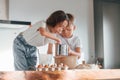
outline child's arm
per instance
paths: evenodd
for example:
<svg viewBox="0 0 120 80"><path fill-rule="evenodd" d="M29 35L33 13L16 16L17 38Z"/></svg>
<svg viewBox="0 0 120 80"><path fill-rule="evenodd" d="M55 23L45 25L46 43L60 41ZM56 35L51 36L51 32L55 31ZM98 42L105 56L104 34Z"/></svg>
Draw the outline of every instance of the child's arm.
<svg viewBox="0 0 120 80"><path fill-rule="evenodd" d="M69 52L68 50L69 55L79 56L77 57L80 58L81 54L80 47L76 47L75 50L76 51L74 51L69 48Z"/></svg>
<svg viewBox="0 0 120 80"><path fill-rule="evenodd" d="M37 30L39 31L41 35L54 40L58 43L61 43L61 40L58 38L54 36L50 33L45 30L45 28L41 27Z"/></svg>
<svg viewBox="0 0 120 80"><path fill-rule="evenodd" d="M48 49L47 53L49 54L53 54L53 50L52 52L53 48L53 44L49 43L48 45Z"/></svg>

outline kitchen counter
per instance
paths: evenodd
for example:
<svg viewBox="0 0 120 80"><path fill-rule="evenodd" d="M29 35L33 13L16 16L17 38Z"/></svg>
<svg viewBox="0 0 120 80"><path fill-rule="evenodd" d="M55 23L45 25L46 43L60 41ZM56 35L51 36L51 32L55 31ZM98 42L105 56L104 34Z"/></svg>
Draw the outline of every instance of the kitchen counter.
<svg viewBox="0 0 120 80"><path fill-rule="evenodd" d="M78 69L76 70L70 70L54 71L1 71L0 74L0 80L92 80L101 79L99 80L104 79L104 80L108 79L117 80L115 79L120 80L120 69L90 69L92 70L88 69L84 69L78 70Z"/></svg>

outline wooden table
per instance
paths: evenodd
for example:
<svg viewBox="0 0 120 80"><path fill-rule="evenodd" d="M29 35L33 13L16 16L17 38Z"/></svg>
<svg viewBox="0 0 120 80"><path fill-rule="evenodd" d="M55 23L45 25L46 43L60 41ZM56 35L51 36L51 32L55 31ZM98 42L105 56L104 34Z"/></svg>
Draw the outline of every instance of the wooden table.
<svg viewBox="0 0 120 80"><path fill-rule="evenodd" d="M96 69L88 70L83 69L79 70L68 70L64 71L66 70L62 71L10 71L4 72L6 71L0 72L0 80L95 80L99 79L97 80L101 79L100 80L102 79L107 80L105 79L109 80L108 79L116 80L120 80L120 69L106 69L94 70Z"/></svg>

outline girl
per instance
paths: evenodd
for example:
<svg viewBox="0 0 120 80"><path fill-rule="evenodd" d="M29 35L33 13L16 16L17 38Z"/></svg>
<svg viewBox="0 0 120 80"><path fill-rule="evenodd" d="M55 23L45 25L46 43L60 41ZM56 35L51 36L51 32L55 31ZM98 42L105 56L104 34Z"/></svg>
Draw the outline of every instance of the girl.
<svg viewBox="0 0 120 80"><path fill-rule="evenodd" d="M35 68L37 61L36 51L37 51L36 47L38 46L42 46L48 43L53 43L55 40L57 43L61 43L60 39L54 36L52 33L61 33L64 27L65 28L68 24L68 18L65 13L64 11L60 10L53 12L48 18L46 21L46 22L41 21L36 23L37 24L31 25L33 26L29 28L25 31L21 33L15 38L13 47L14 57L14 62L15 70L35 70Z"/></svg>

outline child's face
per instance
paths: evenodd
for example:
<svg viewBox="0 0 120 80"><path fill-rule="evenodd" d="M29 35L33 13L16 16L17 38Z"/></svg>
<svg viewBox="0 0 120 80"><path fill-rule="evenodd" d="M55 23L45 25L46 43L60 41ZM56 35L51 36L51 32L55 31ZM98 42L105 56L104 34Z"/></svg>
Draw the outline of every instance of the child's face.
<svg viewBox="0 0 120 80"><path fill-rule="evenodd" d="M63 29L68 25L68 22L66 20L58 24L54 27L54 33L60 33L58 34L62 33Z"/></svg>
<svg viewBox="0 0 120 80"><path fill-rule="evenodd" d="M73 34L73 32L75 28L76 27L72 24L68 24L70 25L65 28L63 29L65 30L63 30L61 35L66 38L70 38Z"/></svg>

